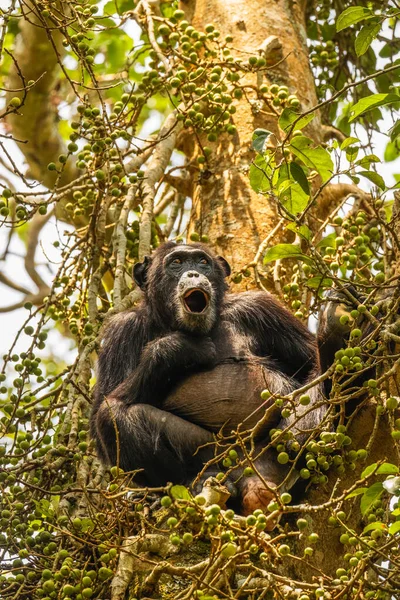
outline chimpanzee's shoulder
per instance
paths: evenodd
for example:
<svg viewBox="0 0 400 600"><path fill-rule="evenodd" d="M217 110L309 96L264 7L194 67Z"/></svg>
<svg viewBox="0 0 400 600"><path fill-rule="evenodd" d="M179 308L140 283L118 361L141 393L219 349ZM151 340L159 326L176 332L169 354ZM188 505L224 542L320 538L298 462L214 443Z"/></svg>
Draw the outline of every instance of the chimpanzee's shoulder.
<svg viewBox="0 0 400 600"><path fill-rule="evenodd" d="M254 310L258 308L262 309L272 305L279 305L279 302L269 292L255 290L254 291L250 291L226 294L223 302L223 312L228 314L232 312L233 313L237 310L239 311Z"/></svg>
<svg viewBox="0 0 400 600"><path fill-rule="evenodd" d="M139 306L138 308L127 310L114 315L110 317L104 327L103 341L107 341L111 338L114 340L128 336L139 329L143 328L145 326L146 318L146 310Z"/></svg>

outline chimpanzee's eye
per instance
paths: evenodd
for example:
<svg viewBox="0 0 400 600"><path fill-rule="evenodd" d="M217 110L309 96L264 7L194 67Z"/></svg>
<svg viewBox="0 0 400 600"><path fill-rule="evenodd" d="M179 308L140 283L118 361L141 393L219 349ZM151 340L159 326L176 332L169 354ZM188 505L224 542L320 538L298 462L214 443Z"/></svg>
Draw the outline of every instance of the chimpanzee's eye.
<svg viewBox="0 0 400 600"><path fill-rule="evenodd" d="M177 258L176 258L172 261L174 265L175 264L180 264L182 263L181 259Z"/></svg>
<svg viewBox="0 0 400 600"><path fill-rule="evenodd" d="M207 263L208 265L208 260L204 258L200 260L200 264L206 265Z"/></svg>

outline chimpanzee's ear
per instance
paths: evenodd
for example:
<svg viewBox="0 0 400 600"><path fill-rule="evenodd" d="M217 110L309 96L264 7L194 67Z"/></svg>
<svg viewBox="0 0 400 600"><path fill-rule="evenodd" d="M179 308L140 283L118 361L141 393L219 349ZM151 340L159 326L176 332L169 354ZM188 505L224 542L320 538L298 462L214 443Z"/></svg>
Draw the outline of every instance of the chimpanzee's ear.
<svg viewBox="0 0 400 600"><path fill-rule="evenodd" d="M145 289L147 281L147 274L149 267L151 263L151 259L149 256L145 256L144 260L140 263L136 263L133 268L133 277L137 285L143 290Z"/></svg>
<svg viewBox="0 0 400 600"><path fill-rule="evenodd" d="M231 273L231 268L229 264L226 259L221 256L217 256L217 259L223 269L225 273L225 277L228 277Z"/></svg>

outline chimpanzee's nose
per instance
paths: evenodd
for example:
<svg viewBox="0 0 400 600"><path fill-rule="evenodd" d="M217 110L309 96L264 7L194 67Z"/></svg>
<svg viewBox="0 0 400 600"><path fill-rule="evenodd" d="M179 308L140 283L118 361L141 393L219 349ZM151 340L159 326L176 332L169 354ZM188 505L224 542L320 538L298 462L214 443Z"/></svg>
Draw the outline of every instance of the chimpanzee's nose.
<svg viewBox="0 0 400 600"><path fill-rule="evenodd" d="M199 273L195 271L189 271L187 274L188 277L199 277Z"/></svg>

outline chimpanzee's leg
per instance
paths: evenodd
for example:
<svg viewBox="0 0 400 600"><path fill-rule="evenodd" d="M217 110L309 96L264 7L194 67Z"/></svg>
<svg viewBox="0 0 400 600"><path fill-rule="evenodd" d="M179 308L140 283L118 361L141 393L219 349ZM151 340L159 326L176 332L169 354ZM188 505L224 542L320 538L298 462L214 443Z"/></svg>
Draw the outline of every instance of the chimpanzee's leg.
<svg viewBox="0 0 400 600"><path fill-rule="evenodd" d="M275 488L279 488L278 493L281 493L291 487L297 478L296 475L294 478L284 490L280 486L289 471L290 465L282 465L277 462L277 452L273 449L264 449L262 443L256 444L255 454L260 456L253 463L258 473L250 476L242 476L236 483L240 500L240 509L243 515L251 514L256 509L260 509L265 512L270 502L276 498ZM276 522L271 522L271 530L275 526ZM262 480L257 474L261 474Z"/></svg>
<svg viewBox="0 0 400 600"><path fill-rule="evenodd" d="M249 514L258 508L265 510L271 500L275 499L275 494L272 490L277 487L279 494L290 489L295 483L298 478L298 470L294 469L290 477L286 480L292 465L291 461L284 465L278 463L276 449L267 447L270 441L269 435L267 439L260 439L255 443L254 466L263 479L267 486L263 482L256 474L249 477L241 477L237 484L244 514ZM315 386L309 392L311 399L310 405L306 407L298 404L291 417L284 419L277 425L277 429L283 430L289 427L298 442L303 445L312 431L319 427L327 413L327 406L319 386Z"/></svg>
<svg viewBox="0 0 400 600"><path fill-rule="evenodd" d="M109 462L114 465L119 464L124 471L131 471L144 468L143 480L149 485L156 486L164 485L170 481L177 483L189 483L213 455L213 444L195 451L203 445L213 441L212 433L179 417L147 404L139 404L128 406L110 396L101 405L96 415L95 431L97 440Z"/></svg>

